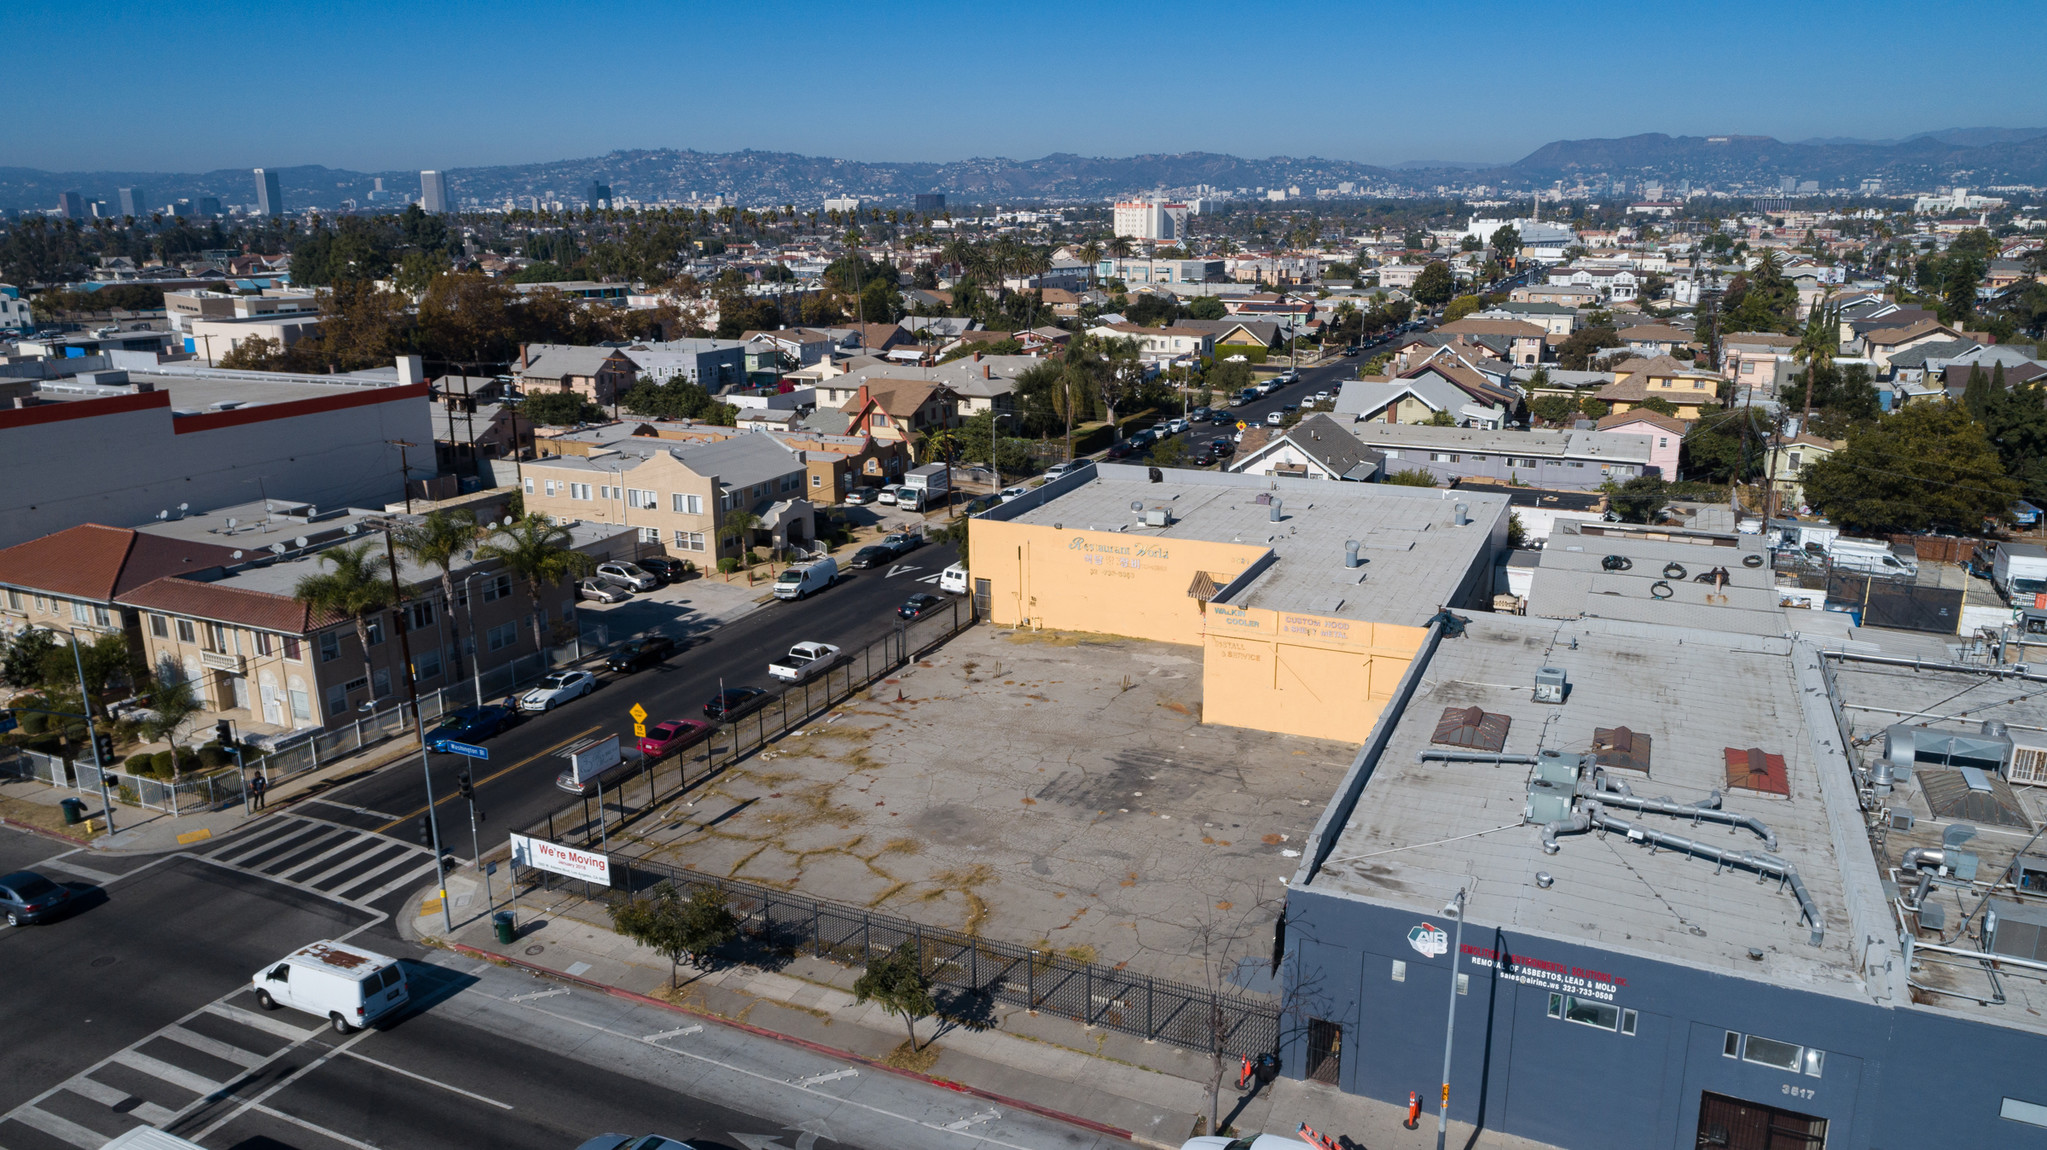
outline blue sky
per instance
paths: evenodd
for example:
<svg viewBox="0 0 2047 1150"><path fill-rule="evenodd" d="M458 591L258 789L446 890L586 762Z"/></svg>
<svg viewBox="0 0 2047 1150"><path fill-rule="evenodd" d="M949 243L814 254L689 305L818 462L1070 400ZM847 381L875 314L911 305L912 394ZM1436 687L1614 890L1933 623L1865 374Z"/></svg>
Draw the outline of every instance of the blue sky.
<svg viewBox="0 0 2047 1150"><path fill-rule="evenodd" d="M1892 137L1943 127L2047 125L2047 74L2018 56L1998 64L1994 44L2032 41L2040 26L2040 1L1917 6L1887 1L1690 4L1351 0L1339 3L979 3L635 2L522 4L345 2L274 4L9 0L9 111L0 117L0 165L66 170L179 170L315 163L360 170L448 168L581 157L623 148L768 149L869 160L1203 151L1366 160L1514 160L1551 139L1642 133Z"/></svg>

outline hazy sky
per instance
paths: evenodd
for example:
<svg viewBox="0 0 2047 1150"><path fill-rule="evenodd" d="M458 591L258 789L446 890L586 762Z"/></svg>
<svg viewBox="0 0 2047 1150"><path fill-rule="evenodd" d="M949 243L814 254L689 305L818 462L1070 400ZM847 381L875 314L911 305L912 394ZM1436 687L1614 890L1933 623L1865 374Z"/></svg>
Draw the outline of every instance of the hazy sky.
<svg viewBox="0 0 2047 1150"><path fill-rule="evenodd" d="M2029 42L2040 30L2041 0L1984 0L1966 6L1735 0L1706 4L1344 0L1326 3L1010 3L609 2L192 4L9 0L8 112L0 117L0 165L65 170L181 171L310 163L360 170L447 168L583 157L623 148L769 149L870 160L1204 151L1362 160L1512 161L1551 139L1642 133L1892 137L1944 127L2047 124L2047 71L1995 59L2001 33Z"/></svg>

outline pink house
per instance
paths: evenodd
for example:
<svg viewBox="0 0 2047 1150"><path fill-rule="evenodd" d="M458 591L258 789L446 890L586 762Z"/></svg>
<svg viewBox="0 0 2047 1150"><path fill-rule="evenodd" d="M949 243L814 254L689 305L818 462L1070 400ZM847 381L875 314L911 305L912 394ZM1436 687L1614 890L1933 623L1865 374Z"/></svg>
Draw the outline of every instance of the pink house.
<svg viewBox="0 0 2047 1150"><path fill-rule="evenodd" d="M1651 463L1665 480L1676 480L1682 438L1691 426L1687 421L1641 408L1630 411L1610 414L1598 420L1595 426L1598 431L1644 435L1651 438Z"/></svg>

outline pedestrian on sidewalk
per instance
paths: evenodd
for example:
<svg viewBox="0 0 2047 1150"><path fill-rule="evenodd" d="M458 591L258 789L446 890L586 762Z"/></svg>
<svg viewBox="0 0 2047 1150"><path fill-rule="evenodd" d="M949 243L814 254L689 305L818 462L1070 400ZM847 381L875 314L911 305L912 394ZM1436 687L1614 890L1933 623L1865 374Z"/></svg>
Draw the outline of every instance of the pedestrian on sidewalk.
<svg viewBox="0 0 2047 1150"><path fill-rule="evenodd" d="M249 779L249 787L253 810L265 810L265 802L268 786L267 780L264 774L260 772Z"/></svg>

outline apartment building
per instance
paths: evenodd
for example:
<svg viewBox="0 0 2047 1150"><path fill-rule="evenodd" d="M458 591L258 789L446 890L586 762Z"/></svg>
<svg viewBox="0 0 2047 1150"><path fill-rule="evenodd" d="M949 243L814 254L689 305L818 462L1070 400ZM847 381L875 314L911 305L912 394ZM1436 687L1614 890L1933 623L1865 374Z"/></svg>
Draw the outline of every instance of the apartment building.
<svg viewBox="0 0 2047 1150"><path fill-rule="evenodd" d="M1719 390L1724 381L1720 375L1709 370L1699 370L1667 356L1657 356L1649 359L1633 358L1614 365L1615 382L1599 390L1595 397L1610 404L1613 412L1628 412L1655 397L1671 404L1680 419L1693 420L1721 406Z"/></svg>
<svg viewBox="0 0 2047 1150"><path fill-rule="evenodd" d="M1091 328L1087 334L1101 338L1136 340L1142 358L1151 362L1185 359L1208 359L1214 354L1214 333L1208 330L1175 326L1165 327L1149 327L1132 323L1116 323Z"/></svg>
<svg viewBox="0 0 2047 1150"><path fill-rule="evenodd" d="M771 433L754 433L714 442L679 444L623 439L584 455L560 455L522 464L522 487L526 512L544 515L559 523L602 523L631 528L641 554L660 553L710 566L759 542L776 547L814 540L813 476L803 451L790 447ZM728 513L745 510L757 518L743 539L721 533ZM817 490L828 480L817 476Z"/></svg>
<svg viewBox="0 0 2047 1150"><path fill-rule="evenodd" d="M529 395L557 392L573 392L598 405L610 406L635 384L639 368L621 349L548 344L522 344L516 374L523 391Z"/></svg>

